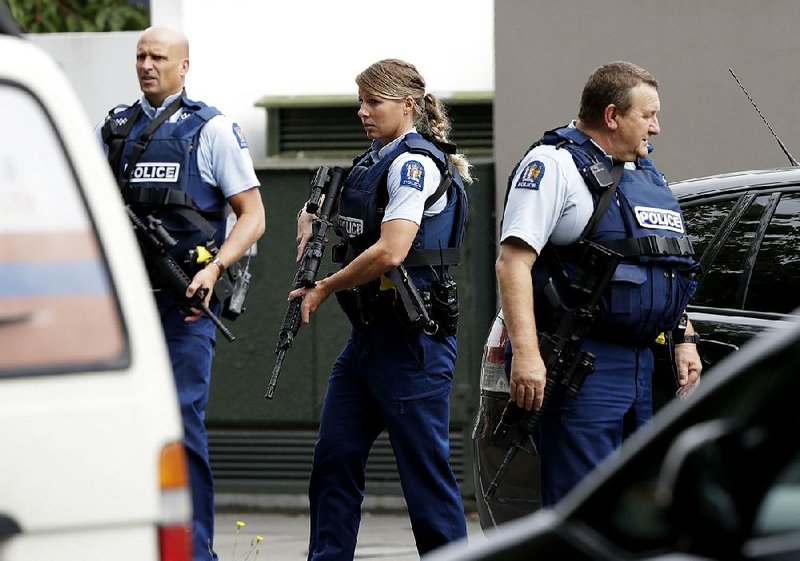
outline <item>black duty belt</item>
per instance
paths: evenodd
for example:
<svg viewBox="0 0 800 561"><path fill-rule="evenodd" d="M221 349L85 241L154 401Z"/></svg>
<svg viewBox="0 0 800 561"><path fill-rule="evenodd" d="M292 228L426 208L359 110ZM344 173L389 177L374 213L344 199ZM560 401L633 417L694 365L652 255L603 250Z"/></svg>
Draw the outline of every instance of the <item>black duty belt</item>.
<svg viewBox="0 0 800 561"><path fill-rule="evenodd" d="M690 240L687 236L675 237L667 237L653 235L637 238L631 238L616 240L606 240L598 241L597 243L620 254L624 257L645 256L690 256L694 254L693 248Z"/></svg>

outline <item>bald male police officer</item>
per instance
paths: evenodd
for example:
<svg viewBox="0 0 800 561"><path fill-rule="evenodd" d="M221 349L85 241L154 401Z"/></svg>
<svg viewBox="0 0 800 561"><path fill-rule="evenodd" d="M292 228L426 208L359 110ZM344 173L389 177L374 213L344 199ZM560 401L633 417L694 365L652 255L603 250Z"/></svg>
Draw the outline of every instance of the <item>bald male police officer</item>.
<svg viewBox="0 0 800 561"><path fill-rule="evenodd" d="M138 41L136 53L136 70L143 97L133 105L116 107L96 132L106 147L113 172L123 187L123 198L138 215L157 214L170 234L178 243L171 252L177 263L184 263L191 248L214 245L219 249L214 258L186 269L191 282L187 290L188 297L200 288L208 290L206 301L217 314L221 306L211 300L213 289L220 276L250 248L265 230L265 214L248 146L239 126L214 108L187 98L183 89L189 66L188 40L180 32L164 27L146 29ZM179 300L160 286L153 287L169 349L181 407L194 510L194 560L217 559L213 549L214 515L213 479L209 464L204 417L208 399L215 334L214 324L197 310L191 310L187 316ZM238 219L225 239L224 206L227 201ZM142 152L136 143L152 132L152 137Z"/></svg>
<svg viewBox="0 0 800 561"><path fill-rule="evenodd" d="M503 220L500 253L495 266L510 344L510 394L518 406L530 410L541 407L547 374L539 348L537 331L552 332L554 311L543 293L544 283L560 269L574 274L577 256L576 245L582 237L624 254L603 297L600 316L581 348L595 355L594 373L588 376L576 399L557 397L550 402L540 421L536 437L542 464L542 505L553 505L622 442L624 438L651 418L653 357L649 346L660 332L675 329L694 290L696 269L680 209L664 178L648 157L651 137L660 131L657 115L660 105L656 80L646 70L622 61L605 64L594 71L584 87L578 121L547 133L523 158L511 176ZM699 382L701 364L691 323L678 336L675 354L682 396ZM602 192L588 171L595 162L610 170L613 164L624 165L615 195L606 209L599 208ZM597 222L590 231L584 232L595 213Z"/></svg>

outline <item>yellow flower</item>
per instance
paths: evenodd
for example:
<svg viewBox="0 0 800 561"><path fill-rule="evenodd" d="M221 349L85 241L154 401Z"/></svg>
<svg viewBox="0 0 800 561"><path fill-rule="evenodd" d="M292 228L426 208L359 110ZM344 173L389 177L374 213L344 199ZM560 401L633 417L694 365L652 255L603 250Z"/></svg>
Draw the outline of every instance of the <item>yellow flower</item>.
<svg viewBox="0 0 800 561"><path fill-rule="evenodd" d="M259 535L256 535L256 542L259 543L262 541L263 541L263 536Z"/></svg>
<svg viewBox="0 0 800 561"><path fill-rule="evenodd" d="M239 528L239 529L247 525L246 524L244 521L241 521L237 520L236 523L237 528Z"/></svg>

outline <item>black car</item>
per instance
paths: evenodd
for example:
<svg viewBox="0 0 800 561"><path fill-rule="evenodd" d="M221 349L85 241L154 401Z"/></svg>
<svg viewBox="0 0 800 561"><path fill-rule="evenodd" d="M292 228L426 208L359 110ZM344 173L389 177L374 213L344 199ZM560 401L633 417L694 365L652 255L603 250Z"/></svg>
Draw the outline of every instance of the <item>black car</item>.
<svg viewBox="0 0 800 561"><path fill-rule="evenodd" d="M525 559L592 560L784 560L800 558L800 441L794 431L800 428L796 399L800 392L800 320L785 328L765 332L719 363L689 400L672 400L657 413L652 423L625 441L618 454L607 459L556 505L486 532L485 540L453 545L424 557L424 561L512 561Z"/></svg>
<svg viewBox="0 0 800 561"><path fill-rule="evenodd" d="M704 384L717 376L713 365L758 333L770 327L786 327L797 317L800 304L800 167L734 173L684 181L671 185L684 211L687 229L704 270L697 292L688 309L692 323L702 339L699 348L704 365ZM497 315L485 345L480 377L481 391L480 404L473 432L473 461L477 506L482 528L488 528L533 512L540 507L538 457L528 451L518 452L492 498L484 497L506 453L507 449L492 442L492 433L508 400L508 388L503 369L504 348L507 337L501 310ZM654 380L655 409L670 400L672 376L657 370Z"/></svg>

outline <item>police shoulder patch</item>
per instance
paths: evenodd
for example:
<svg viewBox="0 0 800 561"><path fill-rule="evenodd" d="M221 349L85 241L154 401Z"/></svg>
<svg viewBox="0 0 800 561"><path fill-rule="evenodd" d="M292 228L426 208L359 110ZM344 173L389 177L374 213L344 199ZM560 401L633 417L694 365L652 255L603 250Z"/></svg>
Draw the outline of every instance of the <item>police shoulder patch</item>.
<svg viewBox="0 0 800 561"><path fill-rule="evenodd" d="M424 173L425 171L423 166L418 160L409 160L402 165L400 177L400 187L411 187L419 191L423 191L424 179Z"/></svg>
<svg viewBox="0 0 800 561"><path fill-rule="evenodd" d="M245 148L249 148L244 134L240 127L237 123L233 123L232 127L232 131L237 140L239 144L240 148L244 149Z"/></svg>
<svg viewBox="0 0 800 561"><path fill-rule="evenodd" d="M538 190L545 171L545 164L537 159L527 165L523 170L518 179L514 187L534 190Z"/></svg>

